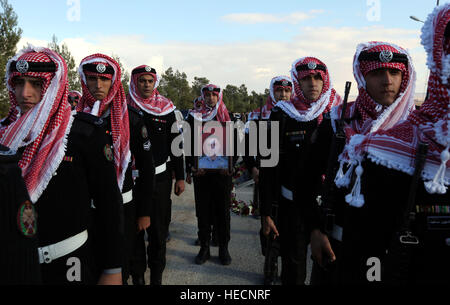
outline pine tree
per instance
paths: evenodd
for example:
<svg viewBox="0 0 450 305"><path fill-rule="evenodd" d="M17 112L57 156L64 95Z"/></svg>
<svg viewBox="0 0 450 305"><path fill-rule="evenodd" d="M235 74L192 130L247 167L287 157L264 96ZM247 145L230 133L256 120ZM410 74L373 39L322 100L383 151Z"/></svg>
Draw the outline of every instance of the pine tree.
<svg viewBox="0 0 450 305"><path fill-rule="evenodd" d="M7 62L17 51L16 46L20 39L22 34L22 29L18 27L17 16L12 7L7 0L0 0L0 5L3 11L0 14L0 74L3 80L0 83L0 118L6 116L9 108L9 97L6 89L6 85L4 79L5 71Z"/></svg>
<svg viewBox="0 0 450 305"><path fill-rule="evenodd" d="M59 47L58 42L57 36L53 35L52 42L48 44L48 47L60 55L66 61L68 72L68 76L69 90L76 90L81 92L81 85L75 61L69 50L67 45L64 43Z"/></svg>

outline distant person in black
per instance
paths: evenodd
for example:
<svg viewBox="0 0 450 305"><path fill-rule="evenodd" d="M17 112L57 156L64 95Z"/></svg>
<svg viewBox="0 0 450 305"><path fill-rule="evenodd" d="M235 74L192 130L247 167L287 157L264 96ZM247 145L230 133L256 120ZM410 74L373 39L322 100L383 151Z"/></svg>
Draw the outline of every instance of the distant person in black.
<svg viewBox="0 0 450 305"><path fill-rule="evenodd" d="M177 126L173 103L167 98L158 93L157 89L160 79L155 70L148 66L142 65L133 69L131 77L130 92L128 99L128 104L143 112L145 124L147 128L151 142L155 167L155 186L152 198L151 225L147 230L149 241L147 250L148 258L148 265L151 271L150 280L150 285L161 285L163 272L166 264L166 242L171 215L172 168L175 173L174 194L180 196L184 190L184 173L183 156L174 156L171 148L172 142L180 133ZM173 168L168 167L170 160ZM176 132L171 132L174 127Z"/></svg>
<svg viewBox="0 0 450 305"><path fill-rule="evenodd" d="M3 244L0 248L0 270L2 270L0 277L0 285L15 284L41 284L41 278L38 252L37 227L37 215L28 195L27 189L22 177L21 169L18 166L19 157L15 152L0 144L0 240Z"/></svg>
<svg viewBox="0 0 450 305"><path fill-rule="evenodd" d="M0 129L0 143L18 151L21 155L19 163L29 195L38 215L39 260L41 265L42 280L44 284L121 284L121 274L123 239L120 226L121 210L121 197L117 184L114 166L108 159L108 139L99 127L100 121L96 118L87 114L77 114L74 119L67 99L68 89L66 64L62 57L49 49L29 46L11 59L7 65L7 84L10 96L11 107L7 117L2 121ZM96 254L104 259L97 266L93 260L90 225L92 220L99 224L103 238L100 243ZM90 212L91 198L96 201L98 214L94 216Z"/></svg>
<svg viewBox="0 0 450 305"><path fill-rule="evenodd" d="M303 285L306 277L306 252L308 240L305 236L306 232L305 212L303 208L302 199L303 194L306 190L297 188L298 184L302 185L309 178L303 175L306 165L306 159L315 133L323 120L324 115L336 104L341 100L332 87L327 67L323 62L313 57L305 57L295 61L291 71L292 79L296 96L290 100L278 102L271 112L270 123L279 122L279 163L273 167L261 167L259 176L260 181L261 216L263 221L263 233L267 236L273 231L280 244L280 253L282 260L281 280L283 285ZM273 204L278 204L278 220L276 225L273 218Z"/></svg>
<svg viewBox="0 0 450 305"><path fill-rule="evenodd" d="M230 239L230 214L231 192L231 174L228 169L221 169L214 172L208 172L204 169L198 168L195 161L194 140L194 134L200 132L202 138L198 140L203 142L203 129L198 131L195 129L194 122L198 123L199 127L203 128L204 124L211 121L217 121L222 125L231 120L225 105L222 99L222 91L218 86L211 84L201 87L201 98L203 101L201 108L192 110L187 120L191 129L191 139L186 139L186 141L191 141L191 147L192 151L186 156L186 164L187 180L190 185L193 177L195 197L197 209L198 229L198 235L201 247L199 252L195 259L196 264L204 264L210 257L210 243L213 223L217 228L217 233L219 248L219 259L223 265L230 265L232 260L228 250L228 246ZM219 143L224 150L225 145ZM221 131L216 131L219 135ZM224 137L222 141L227 141ZM222 150L222 155L226 154Z"/></svg>
<svg viewBox="0 0 450 305"><path fill-rule="evenodd" d="M104 121L102 127L109 140L110 147L121 146L121 142L113 140L119 137L129 140L129 144L122 144L130 150L124 150L125 155L131 150L131 155L124 174L122 189L123 208L124 212L125 252L125 258L122 273L123 283L126 284L130 273L139 274L131 269L138 235L143 238L144 230L150 226L151 197L153 189L153 183L154 169L152 160L151 145L148 132L144 124L142 112L126 104L126 99L120 79L121 72L120 66L112 59L99 53L81 62L80 69L83 91L83 98L81 102L81 107L89 106L89 101L101 101L97 115ZM97 66L102 63L106 68L97 72ZM140 283L133 277L135 284L143 284L143 276ZM141 272L145 272L146 267L144 262ZM133 167L135 175L133 180ZM113 124L118 127L113 128ZM113 78L117 81L112 82Z"/></svg>
<svg viewBox="0 0 450 305"><path fill-rule="evenodd" d="M80 92L75 90L71 90L73 91L69 91L68 98L68 100L71 105L72 110L76 109L76 107L78 103L82 96Z"/></svg>

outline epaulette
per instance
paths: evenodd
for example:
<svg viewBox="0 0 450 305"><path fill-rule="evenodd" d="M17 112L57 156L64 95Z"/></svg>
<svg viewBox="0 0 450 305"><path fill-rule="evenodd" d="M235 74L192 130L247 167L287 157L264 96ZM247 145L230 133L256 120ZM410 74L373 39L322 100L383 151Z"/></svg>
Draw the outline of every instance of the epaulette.
<svg viewBox="0 0 450 305"><path fill-rule="evenodd" d="M137 114L141 117L145 116L144 115L143 111L140 110L136 108L129 105L127 105L128 109Z"/></svg>
<svg viewBox="0 0 450 305"><path fill-rule="evenodd" d="M90 124L97 126L102 126L107 122L101 118L88 113L81 112L77 112L76 116L75 114L75 119L77 119Z"/></svg>
<svg viewBox="0 0 450 305"><path fill-rule="evenodd" d="M280 111L280 108L279 107L275 107L270 111L274 112L276 112Z"/></svg>
<svg viewBox="0 0 450 305"><path fill-rule="evenodd" d="M327 113L323 114L323 118L329 120L331 119L331 115L330 112L325 112Z"/></svg>

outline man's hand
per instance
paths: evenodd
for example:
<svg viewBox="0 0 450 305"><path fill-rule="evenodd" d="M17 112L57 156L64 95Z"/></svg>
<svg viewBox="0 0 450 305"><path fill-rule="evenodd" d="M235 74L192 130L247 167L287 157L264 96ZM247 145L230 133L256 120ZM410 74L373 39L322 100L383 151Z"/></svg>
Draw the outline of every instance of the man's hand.
<svg viewBox="0 0 450 305"><path fill-rule="evenodd" d="M185 179L188 184L190 185L192 182L192 178L191 174L187 174L186 179Z"/></svg>
<svg viewBox="0 0 450 305"><path fill-rule="evenodd" d="M111 274L107 274L103 273L100 277L100 278L97 284L100 285L122 285L122 274L120 271L119 273Z"/></svg>
<svg viewBox="0 0 450 305"><path fill-rule="evenodd" d="M141 230L146 230L151 225L151 221L149 216L144 216L142 217L138 217L137 222L137 228L138 232L143 231Z"/></svg>
<svg viewBox="0 0 450 305"><path fill-rule="evenodd" d="M325 268L327 264L335 261L336 257L332 249L329 241L327 236L316 229L311 232L311 242L310 240L311 248L311 252L314 260L323 268Z"/></svg>
<svg viewBox="0 0 450 305"><path fill-rule="evenodd" d="M231 176L233 174L227 169L220 169L220 171L219 171L221 175L227 176Z"/></svg>
<svg viewBox="0 0 450 305"><path fill-rule="evenodd" d="M273 221L270 216L266 216L264 217L263 218L263 233L265 236L269 236L270 232L273 231L274 233L274 239L279 236L279 233Z"/></svg>
<svg viewBox="0 0 450 305"><path fill-rule="evenodd" d="M259 170L255 167L253 167L251 173L253 179L256 184L260 183L259 182Z"/></svg>
<svg viewBox="0 0 450 305"><path fill-rule="evenodd" d="M184 180L177 180L175 184L174 191L174 193L178 196L179 196L184 192L185 188Z"/></svg>

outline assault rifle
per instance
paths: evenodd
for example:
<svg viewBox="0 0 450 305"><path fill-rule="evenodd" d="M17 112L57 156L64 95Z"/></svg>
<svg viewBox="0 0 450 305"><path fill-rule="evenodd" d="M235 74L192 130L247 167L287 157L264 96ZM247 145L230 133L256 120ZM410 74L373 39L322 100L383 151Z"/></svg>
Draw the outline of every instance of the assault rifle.
<svg viewBox="0 0 450 305"><path fill-rule="evenodd" d="M273 285L277 276L278 272L278 268L279 244L275 237L273 232L271 231L269 235L266 239L265 259L264 266L264 285ZM281 194L281 184L280 165L275 166L275 184L274 186L275 190L271 206L271 217L276 227L278 228L278 215L279 201ZM280 128L280 137L279 141L280 153L280 160L285 153L284 148L284 142L286 126L286 118L284 113L281 113Z"/></svg>
<svg viewBox="0 0 450 305"><path fill-rule="evenodd" d="M342 151L346 143L346 138L344 130L345 122L345 114L347 106L349 93L351 88L351 82L347 81L345 88L345 93L342 110L341 117L335 121L336 131L333 136L332 144L328 159L326 174L321 196L322 203L321 206L322 222L324 226L324 230L328 236L330 236L335 222L335 215L333 209L333 198L331 198L330 193L332 193L334 179L338 168L338 164L336 161L338 156Z"/></svg>

